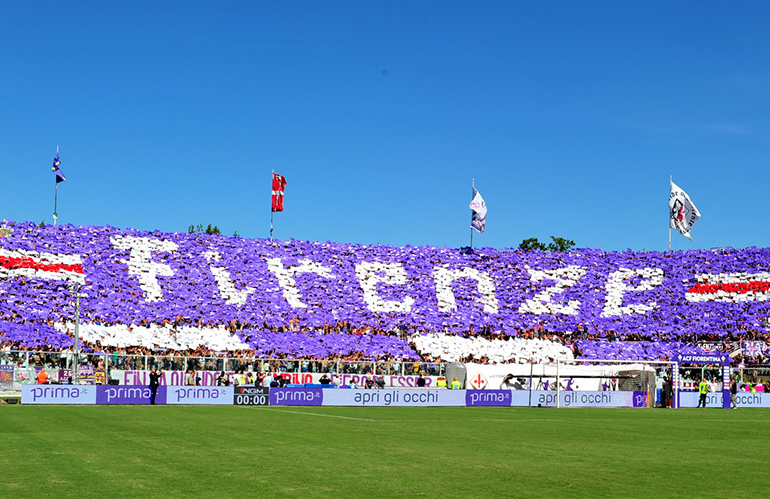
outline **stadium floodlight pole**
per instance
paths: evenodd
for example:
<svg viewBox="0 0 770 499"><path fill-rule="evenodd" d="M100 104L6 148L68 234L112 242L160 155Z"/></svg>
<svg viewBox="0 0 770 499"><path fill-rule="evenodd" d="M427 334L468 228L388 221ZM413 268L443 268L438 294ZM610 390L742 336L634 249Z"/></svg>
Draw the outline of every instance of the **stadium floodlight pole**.
<svg viewBox="0 0 770 499"><path fill-rule="evenodd" d="M73 295L75 299L76 311L74 341L74 363L72 371L73 373L73 384L80 384L79 369L80 346L79 341L80 306L80 297L86 297L87 295L80 293L81 285L78 283L73 283L71 290L73 291Z"/></svg>
<svg viewBox="0 0 770 499"><path fill-rule="evenodd" d="M668 215L668 250L671 251L671 210L669 210ZM668 186L669 194L671 191L671 184L674 180L674 176L669 174L668 179Z"/></svg>
<svg viewBox="0 0 770 499"><path fill-rule="evenodd" d="M55 184L55 199L53 217L53 225L56 226L58 217L57 211L58 191L58 186L59 182L57 181ZM57 145L57 158L59 154L59 145Z"/></svg>

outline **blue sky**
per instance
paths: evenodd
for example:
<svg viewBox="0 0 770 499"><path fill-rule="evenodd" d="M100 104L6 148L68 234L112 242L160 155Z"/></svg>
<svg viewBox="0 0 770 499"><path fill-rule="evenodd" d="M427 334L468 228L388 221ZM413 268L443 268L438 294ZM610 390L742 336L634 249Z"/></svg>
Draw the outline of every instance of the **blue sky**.
<svg viewBox="0 0 770 499"><path fill-rule="evenodd" d="M489 208L486 233L474 235L474 246L515 247L525 238L559 236L575 240L580 248L666 250L669 174L692 198L703 216L693 230L693 243L674 233L674 249L770 246L768 153L770 148L770 6L765 2L314 2L31 2L0 2L0 168L3 185L0 218L52 222L54 179L50 166L58 144L67 181L59 187L59 222L184 232L190 224L211 223L245 237L269 236L271 169L287 177L286 212L276 214L276 238L402 245L465 246L469 240L471 181L473 177Z"/></svg>

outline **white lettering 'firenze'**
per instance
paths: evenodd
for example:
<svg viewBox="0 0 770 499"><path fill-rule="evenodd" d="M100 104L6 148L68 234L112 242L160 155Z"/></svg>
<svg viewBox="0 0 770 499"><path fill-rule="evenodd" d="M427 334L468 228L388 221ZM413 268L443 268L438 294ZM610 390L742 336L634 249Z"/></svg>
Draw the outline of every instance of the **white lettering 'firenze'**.
<svg viewBox="0 0 770 499"><path fill-rule="evenodd" d="M249 295L256 290L252 287L247 287L242 290L237 290L231 278L229 272L223 267L212 265L209 267L217 285L220 294L227 304L241 306L245 303ZM203 252L203 256L210 262L218 262L221 258L219 253L214 251Z"/></svg>
<svg viewBox="0 0 770 499"><path fill-rule="evenodd" d="M402 301L390 300L385 300L377 294L377 284L382 283L388 285L404 285L407 281L406 271L401 263L388 264L376 262L361 262L356 265L356 274L363 292L364 299L369 310L373 312L410 312L415 299L407 295Z"/></svg>
<svg viewBox="0 0 770 499"><path fill-rule="evenodd" d="M267 258L268 270L276 276L283 291L283 295L292 308L307 308L307 305L301 301L300 293L296 286L294 276L301 273L311 273L326 278L335 278L330 269L318 263L305 259L299 261L300 265L291 267L284 267L280 258Z"/></svg>
<svg viewBox="0 0 770 499"><path fill-rule="evenodd" d="M121 263L127 263L129 274L138 276L140 287L144 292L146 302L163 301L163 296L161 288L157 280L157 276L172 276L174 272L169 265L150 261L154 252L173 252L178 249L178 245L170 241L163 241L140 237L122 236L116 236L111 238L112 245L119 249L130 250L130 256L128 260L121 260Z"/></svg>
<svg viewBox="0 0 770 499"><path fill-rule="evenodd" d="M526 270L530 273L532 281L541 282L545 280L551 280L556 281L555 285L547 287L546 289L531 299L526 300L519 308L519 312L523 313L538 314L554 314L577 315L580 304L579 300L569 300L567 305L552 302L553 295L562 293L568 288L574 286L578 281L586 272L586 268L574 265L565 267L556 269L541 270L537 270L527 267Z"/></svg>
<svg viewBox="0 0 770 499"><path fill-rule="evenodd" d="M642 314L657 307L656 302L633 304L622 306L624 294L628 291L642 292L650 290L663 284L664 270L657 268L650 268L634 269L622 268L609 275L605 287L607 294L602 316L607 317L623 315ZM629 285L631 279L636 277L642 278L638 285L634 286Z"/></svg>
<svg viewBox="0 0 770 499"><path fill-rule="evenodd" d="M452 289L452 284L455 280L463 278L471 278L477 281L477 289L481 296L478 301L484 305L484 311L488 313L498 313L498 301L495 295L495 287L493 279L488 274L469 267L465 267L461 269L450 270L445 266L443 267L434 267L433 275L440 312L450 312L457 309L455 294Z"/></svg>

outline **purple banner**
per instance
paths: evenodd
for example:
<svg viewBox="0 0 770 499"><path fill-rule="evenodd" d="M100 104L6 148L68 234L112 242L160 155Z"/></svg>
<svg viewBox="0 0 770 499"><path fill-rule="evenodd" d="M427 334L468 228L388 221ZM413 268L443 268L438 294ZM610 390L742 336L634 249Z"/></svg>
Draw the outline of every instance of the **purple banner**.
<svg viewBox="0 0 770 499"><path fill-rule="evenodd" d="M645 392L633 391L633 408L639 408L650 407L649 393Z"/></svg>
<svg viewBox="0 0 770 499"><path fill-rule="evenodd" d="M762 341L747 341L741 343L741 352L743 356L750 357L760 357L765 355L768 351L768 347L766 343Z"/></svg>
<svg viewBox="0 0 770 499"><path fill-rule="evenodd" d="M151 388L144 386L119 386L97 386L96 403L103 404L145 405L150 404L151 398ZM158 388L155 404L166 404L166 387L162 386Z"/></svg>
<svg viewBox="0 0 770 499"><path fill-rule="evenodd" d="M385 386L389 388L418 388L417 382L420 376L410 375L377 375L377 378L382 377L385 382ZM370 374L345 374L339 375L333 374L331 378L333 383L344 385L363 385L366 379L371 379L374 377ZM437 376L424 376L425 385L424 388L434 388L437 380Z"/></svg>
<svg viewBox="0 0 770 499"><path fill-rule="evenodd" d="M319 388L271 388L269 396L269 405L313 406L320 406L323 402L323 389Z"/></svg>
<svg viewBox="0 0 770 499"><path fill-rule="evenodd" d="M511 406L512 400L512 394L511 390L467 390L465 396L466 402L466 406Z"/></svg>

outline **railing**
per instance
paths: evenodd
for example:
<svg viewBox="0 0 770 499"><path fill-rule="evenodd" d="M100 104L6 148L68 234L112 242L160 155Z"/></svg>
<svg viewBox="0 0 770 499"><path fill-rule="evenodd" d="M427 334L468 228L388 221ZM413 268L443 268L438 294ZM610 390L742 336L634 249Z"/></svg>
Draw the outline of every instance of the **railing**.
<svg viewBox="0 0 770 499"><path fill-rule="evenodd" d="M349 374L387 376L392 375L398 376L411 375L438 376L445 375L447 364L414 361L402 362L385 362L370 360L320 360L208 357L102 354L80 353L80 366L92 366L94 371L104 371L108 380L113 370L126 371L141 371L155 368L167 371L214 371L232 373L283 373L292 374L310 373ZM70 352L37 352L0 350L0 366L11 365L21 368L32 369L39 367L55 370L72 370L75 364L75 354Z"/></svg>

